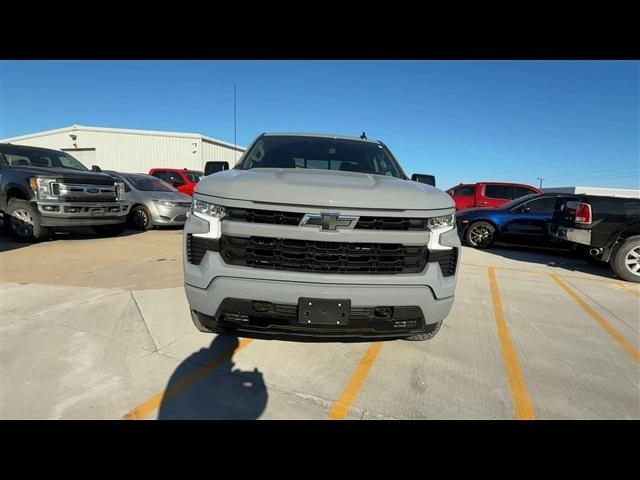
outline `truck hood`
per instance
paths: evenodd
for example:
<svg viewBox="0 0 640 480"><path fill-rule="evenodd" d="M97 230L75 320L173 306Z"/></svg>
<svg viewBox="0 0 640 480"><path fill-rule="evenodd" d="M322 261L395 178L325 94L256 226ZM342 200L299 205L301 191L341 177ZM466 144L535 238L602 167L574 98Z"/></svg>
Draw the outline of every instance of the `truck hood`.
<svg viewBox="0 0 640 480"><path fill-rule="evenodd" d="M225 198L270 203L297 205L350 208L408 210L425 210L454 208L454 203L451 197L437 188L417 182L390 177L353 172L307 169L291 169L257 168L248 170L231 169L202 178L194 193Z"/></svg>
<svg viewBox="0 0 640 480"><path fill-rule="evenodd" d="M55 168L32 166L28 166L12 166L11 169L27 172L34 176L40 176L53 177L61 179L76 179L89 182L92 180L110 180L114 182L116 181L110 176L106 174L89 171L84 171L65 168Z"/></svg>

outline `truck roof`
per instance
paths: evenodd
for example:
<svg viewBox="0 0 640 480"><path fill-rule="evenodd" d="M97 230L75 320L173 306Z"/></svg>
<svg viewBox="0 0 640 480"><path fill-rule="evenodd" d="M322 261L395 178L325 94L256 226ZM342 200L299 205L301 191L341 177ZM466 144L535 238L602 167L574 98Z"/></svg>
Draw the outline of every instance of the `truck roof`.
<svg viewBox="0 0 640 480"><path fill-rule="evenodd" d="M362 139L358 137L354 136L350 136L327 133L301 132L270 132L266 133L263 133L262 136L289 136L312 137L334 139L355 140L353 141L365 142L369 143L380 144L381 142L377 140L367 139Z"/></svg>

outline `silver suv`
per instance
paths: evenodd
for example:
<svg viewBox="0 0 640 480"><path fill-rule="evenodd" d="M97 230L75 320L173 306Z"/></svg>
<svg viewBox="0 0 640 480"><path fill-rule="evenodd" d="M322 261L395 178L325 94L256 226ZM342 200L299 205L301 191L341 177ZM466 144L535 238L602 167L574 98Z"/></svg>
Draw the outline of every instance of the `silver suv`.
<svg viewBox="0 0 640 480"><path fill-rule="evenodd" d="M184 270L186 294L196 328L206 332L239 331L331 337L369 337L426 340L434 336L453 305L460 244L455 225L453 200L445 193L420 181L434 182L431 176L414 174L415 181L409 180L387 147L382 142L353 137L289 133L260 135L246 151L235 168L204 177L195 189L192 208L184 229Z"/></svg>

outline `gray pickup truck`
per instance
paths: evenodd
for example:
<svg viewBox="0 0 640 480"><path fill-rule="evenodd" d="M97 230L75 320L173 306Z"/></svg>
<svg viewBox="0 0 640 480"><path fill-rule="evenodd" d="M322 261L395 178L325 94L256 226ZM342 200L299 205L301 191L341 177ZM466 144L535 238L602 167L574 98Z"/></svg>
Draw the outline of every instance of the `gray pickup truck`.
<svg viewBox="0 0 640 480"><path fill-rule="evenodd" d="M196 328L206 332L238 331L327 337L368 337L425 340L434 337L453 305L460 245L455 225L454 201L445 193L420 181L434 183L432 176L414 174L415 181L409 180L387 147L381 142L359 138L313 134L261 134L246 151L235 167L203 178L195 189L191 211L185 226L183 257L186 294Z"/></svg>

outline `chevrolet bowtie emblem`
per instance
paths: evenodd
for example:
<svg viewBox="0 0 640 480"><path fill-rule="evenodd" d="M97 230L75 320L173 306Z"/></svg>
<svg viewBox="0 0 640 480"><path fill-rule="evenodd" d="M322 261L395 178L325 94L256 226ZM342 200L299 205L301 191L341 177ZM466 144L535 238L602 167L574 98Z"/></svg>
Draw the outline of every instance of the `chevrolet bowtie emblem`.
<svg viewBox="0 0 640 480"><path fill-rule="evenodd" d="M358 221L359 217L341 215L336 212L323 212L319 214L305 214L300 223L300 226L320 226L322 231L335 231L338 229L353 229Z"/></svg>

